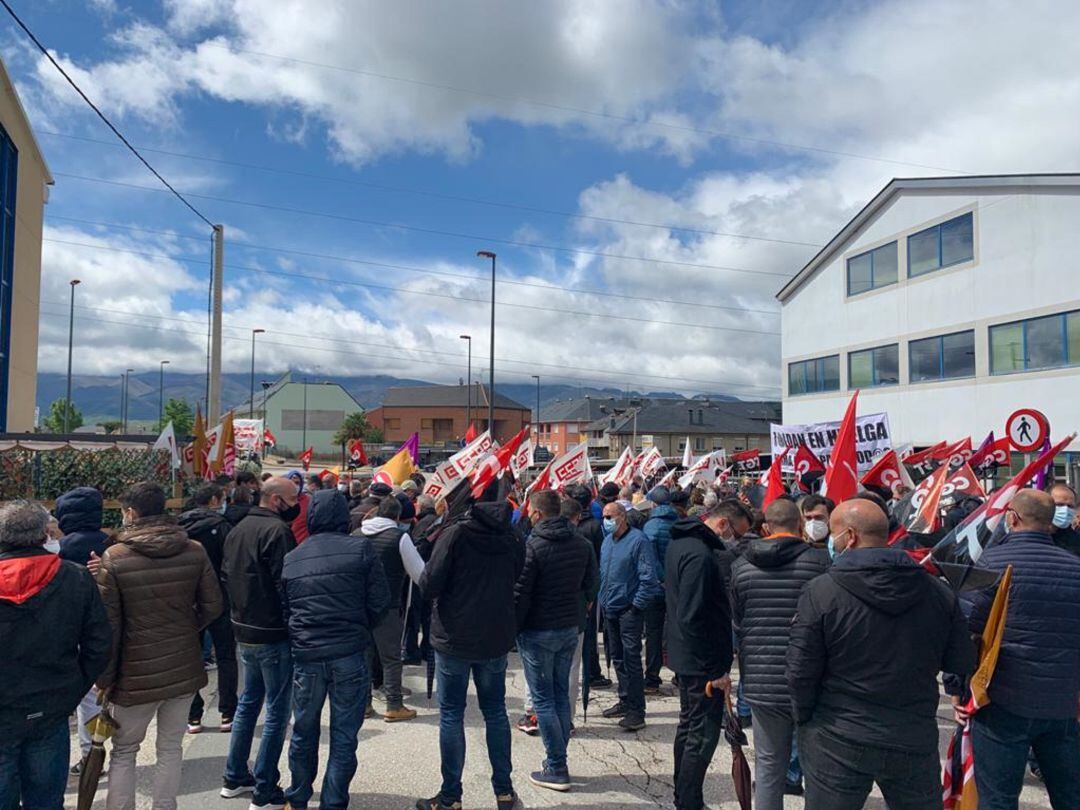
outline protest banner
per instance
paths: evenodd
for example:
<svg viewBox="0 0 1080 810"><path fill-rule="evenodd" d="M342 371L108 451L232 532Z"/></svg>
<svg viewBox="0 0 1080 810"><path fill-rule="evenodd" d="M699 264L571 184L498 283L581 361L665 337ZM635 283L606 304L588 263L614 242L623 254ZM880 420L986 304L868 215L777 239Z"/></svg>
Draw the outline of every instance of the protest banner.
<svg viewBox="0 0 1080 810"><path fill-rule="evenodd" d="M770 424L772 455L777 458L787 448L805 444L823 464L828 461L841 424L839 420L835 421L806 424L782 425ZM856 417L856 456L860 473L869 470L878 456L892 448L892 437L887 413L876 413ZM794 457L785 458L783 469L791 473L794 468Z"/></svg>
<svg viewBox="0 0 1080 810"><path fill-rule="evenodd" d="M238 453L261 453L263 448L264 434L264 422L260 419L233 419L235 447Z"/></svg>

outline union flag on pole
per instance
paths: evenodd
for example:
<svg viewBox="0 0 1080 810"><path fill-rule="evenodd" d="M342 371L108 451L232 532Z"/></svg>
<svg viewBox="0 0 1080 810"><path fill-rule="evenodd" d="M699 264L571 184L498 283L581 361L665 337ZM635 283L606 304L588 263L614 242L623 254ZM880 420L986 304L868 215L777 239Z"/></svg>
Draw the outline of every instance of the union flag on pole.
<svg viewBox="0 0 1080 810"><path fill-rule="evenodd" d="M476 423L470 422L465 434L464 439L465 445L472 443L478 436L475 424Z"/></svg>
<svg viewBox="0 0 1080 810"><path fill-rule="evenodd" d="M474 498L480 498L487 486L503 474L510 466L518 450L528 437L530 429L525 427L509 441L506 445L499 447L497 451L485 458L475 470L470 474L469 479L472 486L472 493Z"/></svg>
<svg viewBox="0 0 1080 810"><path fill-rule="evenodd" d="M892 492L896 486L903 485L913 489L914 485L911 477L900 460L895 450L888 450L879 457L871 468L863 476L860 482L864 487L874 486Z"/></svg>
<svg viewBox="0 0 1080 810"><path fill-rule="evenodd" d="M659 470L660 467L664 465L664 459L659 449L654 446L647 451L641 459L638 471L643 477L647 478Z"/></svg>
<svg viewBox="0 0 1080 810"><path fill-rule="evenodd" d="M519 478L524 471L534 465L534 446L531 437L526 437L512 457L510 463L510 468L516 479Z"/></svg>
<svg viewBox="0 0 1080 810"><path fill-rule="evenodd" d="M553 459L544 469L528 488L528 492L545 489L551 489L560 490L571 484L588 482L592 477L591 466L589 462L586 443L582 443L569 451Z"/></svg>
<svg viewBox="0 0 1080 810"><path fill-rule="evenodd" d="M309 470L312 461L313 453L313 447L309 447L299 455L299 459L305 471Z"/></svg>
<svg viewBox="0 0 1080 810"><path fill-rule="evenodd" d="M793 463L796 483L803 492L810 492L810 484L804 482L804 477L814 473L820 474L825 472L825 466L821 461L804 443L800 443L797 448Z"/></svg>
<svg viewBox="0 0 1080 810"><path fill-rule="evenodd" d="M609 471L599 476L599 481L600 485L610 482L616 483L621 486L628 483L632 477L633 461L633 455L630 447L626 447Z"/></svg>
<svg viewBox="0 0 1080 810"><path fill-rule="evenodd" d="M354 466L362 466L368 464L368 460L362 439L355 439L350 442L348 447L350 464Z"/></svg>
<svg viewBox="0 0 1080 810"><path fill-rule="evenodd" d="M264 444L268 446L272 447L276 446L276 437L268 427L264 429Z"/></svg>
<svg viewBox="0 0 1080 810"><path fill-rule="evenodd" d="M855 495L858 487L856 440L856 412L858 389L851 397L837 435L826 470L821 494L830 498L837 504Z"/></svg>
<svg viewBox="0 0 1080 810"><path fill-rule="evenodd" d="M774 458L768 472L767 488L763 500L763 507L766 507L778 498L785 494L786 492L783 482L781 465L785 457L792 448L788 447L783 450L779 457Z"/></svg>

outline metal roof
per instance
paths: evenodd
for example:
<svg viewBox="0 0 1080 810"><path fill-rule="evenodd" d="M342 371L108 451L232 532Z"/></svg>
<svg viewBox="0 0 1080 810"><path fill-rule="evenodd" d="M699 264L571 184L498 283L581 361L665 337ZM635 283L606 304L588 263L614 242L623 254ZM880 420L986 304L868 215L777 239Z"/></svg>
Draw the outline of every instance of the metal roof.
<svg viewBox="0 0 1080 810"><path fill-rule="evenodd" d="M649 406L638 409L636 416L636 434L732 435L768 435L770 422L780 422L779 408L773 403L706 403L696 400L678 400L674 401L653 401ZM615 434L631 434L635 428L634 412L629 412L610 418L596 419L587 429L593 431L605 430Z"/></svg>
<svg viewBox="0 0 1080 810"><path fill-rule="evenodd" d="M946 177L895 178L884 187L777 293L776 298L784 303L791 297L821 268L857 236L876 215L897 196L906 191L915 190L938 192L973 189L984 191L991 189L1004 193L1021 193L1028 188L1074 188L1080 193L1080 174L1074 173L1054 174L978 175Z"/></svg>
<svg viewBox="0 0 1080 810"><path fill-rule="evenodd" d="M437 385L394 387L389 388L382 403L381 408L406 407L441 407L445 408L458 407L464 409L468 401L467 386L463 385ZM496 391L494 403L496 408L530 411L528 407ZM485 409L488 405L487 386L475 385L472 394L472 404L474 408Z"/></svg>

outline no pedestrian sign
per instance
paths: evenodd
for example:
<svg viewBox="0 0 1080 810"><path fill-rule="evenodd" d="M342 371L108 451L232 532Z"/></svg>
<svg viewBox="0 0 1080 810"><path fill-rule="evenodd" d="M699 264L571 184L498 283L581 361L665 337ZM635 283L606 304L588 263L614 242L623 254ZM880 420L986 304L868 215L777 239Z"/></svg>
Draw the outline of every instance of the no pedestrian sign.
<svg viewBox="0 0 1080 810"><path fill-rule="evenodd" d="M1006 423L1006 433L1014 448L1019 452L1034 452L1043 446L1049 435L1049 421L1041 411L1029 408L1022 408L1010 415Z"/></svg>

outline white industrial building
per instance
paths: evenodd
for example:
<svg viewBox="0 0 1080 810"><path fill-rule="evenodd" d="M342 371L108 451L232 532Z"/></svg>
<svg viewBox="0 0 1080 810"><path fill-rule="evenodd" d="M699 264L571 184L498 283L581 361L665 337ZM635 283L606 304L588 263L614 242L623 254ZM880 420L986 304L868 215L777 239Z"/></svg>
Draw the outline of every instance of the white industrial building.
<svg viewBox="0 0 1080 810"><path fill-rule="evenodd" d="M1002 437L1007 416L1020 407L1033 407L1046 413L1055 439L1080 428L1080 174L895 179L887 185L777 294L782 306L783 412L785 424L839 420L852 391L860 389L859 413L888 412L894 441L925 445L970 435L977 444L991 428ZM1080 441L1067 449L1080 452Z"/></svg>

